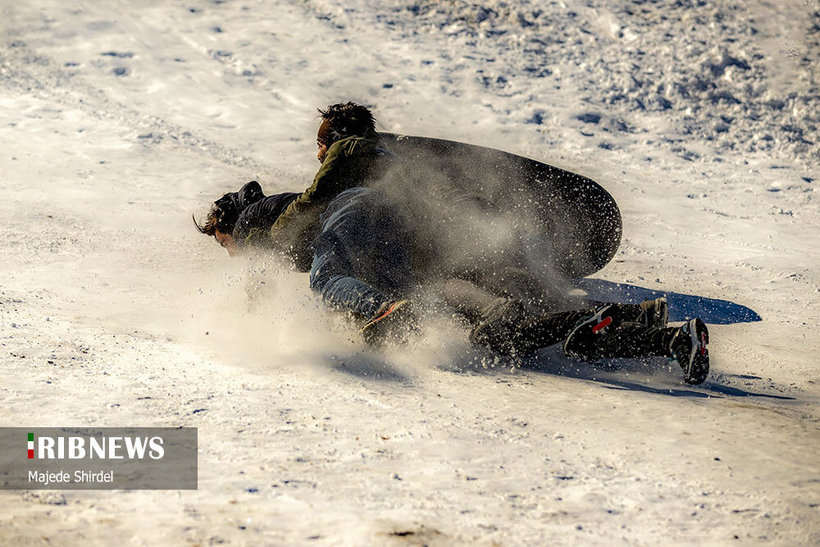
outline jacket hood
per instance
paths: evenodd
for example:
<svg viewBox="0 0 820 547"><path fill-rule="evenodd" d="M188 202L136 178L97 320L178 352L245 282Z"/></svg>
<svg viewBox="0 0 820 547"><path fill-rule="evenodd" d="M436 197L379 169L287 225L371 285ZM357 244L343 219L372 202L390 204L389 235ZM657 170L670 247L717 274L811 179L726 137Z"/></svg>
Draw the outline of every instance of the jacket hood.
<svg viewBox="0 0 820 547"><path fill-rule="evenodd" d="M217 230L223 233L231 234L237 221L244 210L251 205L259 201L265 197L262 191L261 187L257 181L251 181L243 185L239 191L225 194L225 195L213 203L221 212L217 226Z"/></svg>

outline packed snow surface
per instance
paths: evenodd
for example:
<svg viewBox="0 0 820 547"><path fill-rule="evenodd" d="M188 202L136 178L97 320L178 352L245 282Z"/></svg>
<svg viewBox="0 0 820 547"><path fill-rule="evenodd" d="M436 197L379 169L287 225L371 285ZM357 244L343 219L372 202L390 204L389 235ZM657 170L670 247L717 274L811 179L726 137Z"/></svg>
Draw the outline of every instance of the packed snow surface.
<svg viewBox="0 0 820 547"><path fill-rule="evenodd" d="M198 491L9 491L0 493L0 539L3 543L502 544L628 544L768 542L787 545L820 543L819 295L820 221L815 193L820 175L820 46L820 4L816 1L415 1L305 1L67 2L33 0L0 4L0 272L0 426L194 426L200 435ZM468 346L459 324L439 325L411 350L378 353L367 349L311 296L305 275L227 257L217 244L194 231L190 216L247 180L258 179L267 193L302 190L315 172L316 108L348 99L372 106L381 130L451 139L499 148L593 177L617 199L624 217L623 242L615 259L584 286L617 299L669 294L673 321L703 314L711 332L712 373L702 386L685 385L676 364L659 359L583 363L566 359L553 347L520 364L494 359ZM265 280L263 295L248 296Z"/></svg>

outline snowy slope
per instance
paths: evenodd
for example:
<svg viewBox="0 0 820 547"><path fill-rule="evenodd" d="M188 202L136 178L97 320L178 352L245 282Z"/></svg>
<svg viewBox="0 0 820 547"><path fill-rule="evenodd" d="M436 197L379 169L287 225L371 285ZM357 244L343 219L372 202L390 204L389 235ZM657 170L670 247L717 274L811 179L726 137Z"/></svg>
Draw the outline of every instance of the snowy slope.
<svg viewBox="0 0 820 547"><path fill-rule="evenodd" d="M302 2L33 2L0 4L0 219L0 316L2 425L198 426L200 489L194 492L0 492L0 538L3 542L108 543L425 544L734 543L816 544L820 539L818 336L820 278L816 186L820 168L818 85L820 7L814 2L595 1L533 2ZM508 150L580 172L600 182L620 202L625 236L617 257L589 283L597 291L661 291L676 299L678 318L692 310L711 314L713 372L703 386L688 387L664 360L587 364L567 360L551 348L518 367L468 348L457 325L442 326L411 352L370 353L311 298L305 276L232 259L191 227L190 215L245 181L258 178L267 192L302 189L315 172L316 109L343 99L373 105L380 129L455 139ZM245 286L263 276L270 294L249 304Z"/></svg>

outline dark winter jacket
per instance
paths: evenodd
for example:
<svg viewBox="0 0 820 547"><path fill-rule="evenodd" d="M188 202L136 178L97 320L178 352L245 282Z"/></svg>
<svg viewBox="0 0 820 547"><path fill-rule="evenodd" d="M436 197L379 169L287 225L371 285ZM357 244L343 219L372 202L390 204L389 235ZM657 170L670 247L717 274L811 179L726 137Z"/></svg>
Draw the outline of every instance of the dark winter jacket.
<svg viewBox="0 0 820 547"><path fill-rule="evenodd" d="M256 244L255 237L259 232L266 235L271 226L280 215L299 195L298 193L284 193L265 197L258 181L251 181L243 185L240 191L228 193L214 203L221 212L216 228L222 233L231 234L238 245Z"/></svg>
<svg viewBox="0 0 820 547"><path fill-rule="evenodd" d="M287 252L299 269L309 269L312 256L311 244L321 229L320 216L325 210L332 199L345 190L357 186L368 186L385 175L394 157L384 146L376 133L372 132L364 136L353 136L344 138L331 145L323 162L313 181L313 184L292 201L269 229L269 246Z"/></svg>
<svg viewBox="0 0 820 547"><path fill-rule="evenodd" d="M221 232L227 234L231 234L241 214L246 208L265 197L258 182L256 181L251 181L243 185L239 191L228 193L213 203L221 213L216 228Z"/></svg>
<svg viewBox="0 0 820 547"><path fill-rule="evenodd" d="M264 245L267 237L267 232L281 214L300 194L296 193L283 193L265 197L248 206L243 210L234 226L232 234L235 241L244 246Z"/></svg>

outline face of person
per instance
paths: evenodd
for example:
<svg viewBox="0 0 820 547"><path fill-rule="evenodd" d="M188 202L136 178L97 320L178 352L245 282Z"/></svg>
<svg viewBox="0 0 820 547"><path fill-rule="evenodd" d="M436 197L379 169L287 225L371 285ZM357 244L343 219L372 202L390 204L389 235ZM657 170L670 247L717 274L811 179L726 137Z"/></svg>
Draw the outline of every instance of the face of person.
<svg viewBox="0 0 820 547"><path fill-rule="evenodd" d="M233 237L229 234L223 233L217 230L216 229L214 236L218 243L228 252L229 256L233 257L237 254L239 250Z"/></svg>
<svg viewBox="0 0 820 547"><path fill-rule="evenodd" d="M318 149L317 158L320 163L323 163L326 157L328 148L327 144L322 143L318 141L317 142Z"/></svg>
<svg viewBox="0 0 820 547"><path fill-rule="evenodd" d="M324 120L320 126L317 133L317 141L318 151L317 158L320 162L324 162L328 148L328 143L330 140L330 135L331 129L330 120Z"/></svg>

